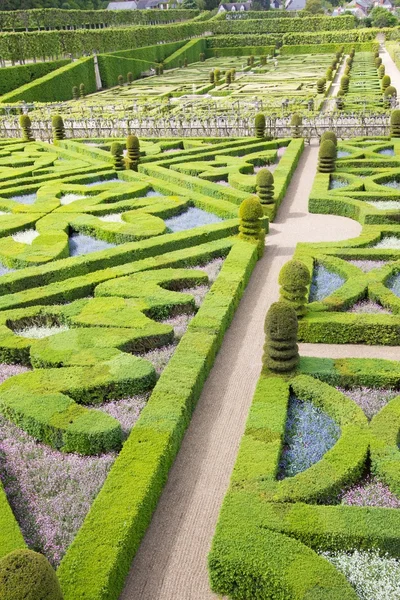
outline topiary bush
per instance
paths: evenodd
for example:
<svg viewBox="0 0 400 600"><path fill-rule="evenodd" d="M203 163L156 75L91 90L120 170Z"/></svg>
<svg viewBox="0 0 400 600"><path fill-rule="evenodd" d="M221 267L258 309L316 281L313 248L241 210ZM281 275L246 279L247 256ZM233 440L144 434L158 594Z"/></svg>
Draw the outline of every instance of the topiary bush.
<svg viewBox="0 0 400 600"><path fill-rule="evenodd" d="M211 84L214 84L215 82L215 75L214 70L211 70L209 74L209 80Z"/></svg>
<svg viewBox="0 0 400 600"><path fill-rule="evenodd" d="M199 54L199 58L200 62L205 62L205 54L206 53L202 52Z"/></svg>
<svg viewBox="0 0 400 600"><path fill-rule="evenodd" d="M126 140L127 156L127 164L128 168L137 171L138 165L140 158L140 143L138 138L134 135L128 135Z"/></svg>
<svg viewBox="0 0 400 600"><path fill-rule="evenodd" d="M31 124L31 120L29 116L25 114L24 114L20 116L19 122L22 132L22 140L25 142L33 142L34 140L32 133Z"/></svg>
<svg viewBox="0 0 400 600"><path fill-rule="evenodd" d="M298 113L294 113L292 116L290 124L292 128L292 136L295 138L299 138L301 135L302 118Z"/></svg>
<svg viewBox="0 0 400 600"><path fill-rule="evenodd" d="M382 89L383 93L386 89L388 87L391 85L391 79L389 75L384 75L381 82Z"/></svg>
<svg viewBox="0 0 400 600"><path fill-rule="evenodd" d="M214 80L215 84L218 84L220 80L220 71L219 69L215 69L214 72Z"/></svg>
<svg viewBox="0 0 400 600"><path fill-rule="evenodd" d="M379 51L377 51L379 50L375 51L374 56L375 60L377 58L379 58Z"/></svg>
<svg viewBox="0 0 400 600"><path fill-rule="evenodd" d="M336 147L332 140L326 139L320 146L319 153L318 168L318 172L323 173L330 173L334 172L335 168L336 152Z"/></svg>
<svg viewBox="0 0 400 600"><path fill-rule="evenodd" d="M188 59L186 56L184 59L184 67L188 67Z"/></svg>
<svg viewBox="0 0 400 600"><path fill-rule="evenodd" d="M382 63L382 59L380 57L376 57L378 58L375 58L375 64L376 68L379 68Z"/></svg>
<svg viewBox="0 0 400 600"><path fill-rule="evenodd" d="M349 86L349 76L347 75L343 75L340 82L340 90L341 90L343 94L346 94L348 92Z"/></svg>
<svg viewBox="0 0 400 600"><path fill-rule="evenodd" d="M82 98L84 98L86 94L85 84L83 83L81 83L79 87L79 91L81 99Z"/></svg>
<svg viewBox="0 0 400 600"><path fill-rule="evenodd" d="M62 117L59 115L54 115L52 118L52 122L53 140L60 140L65 139L65 132L64 123Z"/></svg>
<svg viewBox="0 0 400 600"><path fill-rule="evenodd" d="M384 107L389 108L391 104L390 101L392 98L396 98L397 96L397 91L395 87L390 85L385 89L384 94Z"/></svg>
<svg viewBox="0 0 400 600"><path fill-rule="evenodd" d="M337 137L334 131L327 131L323 133L320 140L320 144L321 144L326 140L330 140L335 144L333 145L337 146Z"/></svg>
<svg viewBox="0 0 400 600"><path fill-rule="evenodd" d="M260 56L260 62L261 66L265 66L267 63L267 58L264 54L263 56Z"/></svg>
<svg viewBox="0 0 400 600"><path fill-rule="evenodd" d="M383 64L379 66L378 71L378 75L381 80L385 74L385 67Z"/></svg>
<svg viewBox="0 0 400 600"><path fill-rule="evenodd" d="M336 108L339 110L343 110L344 108L344 100L342 96L338 94L338 95L336 98Z"/></svg>
<svg viewBox="0 0 400 600"><path fill-rule="evenodd" d="M329 67L326 72L326 80L328 81L332 81L333 77L333 71L331 67Z"/></svg>
<svg viewBox="0 0 400 600"><path fill-rule="evenodd" d="M257 242L259 249L259 256L263 254L265 239L265 230L263 229L261 220L264 216L263 208L259 200L256 196L251 196L242 202L239 208L239 238L249 241Z"/></svg>
<svg viewBox="0 0 400 600"><path fill-rule="evenodd" d="M78 100L79 96L79 91L77 86L73 86L72 91L72 97L74 100Z"/></svg>
<svg viewBox="0 0 400 600"><path fill-rule="evenodd" d="M284 265L279 274L280 294L280 300L289 303L294 309L298 317L304 316L306 312L307 297L308 287L311 281L311 276L307 266L302 262L294 259L289 261Z"/></svg>
<svg viewBox="0 0 400 600"><path fill-rule="evenodd" d="M122 74L118 75L118 85L121 87L123 87L124 83L124 79L122 75L120 75Z"/></svg>
<svg viewBox="0 0 400 600"><path fill-rule="evenodd" d="M133 81L133 74L132 72L128 72L127 75L127 81L128 85L131 85Z"/></svg>
<svg viewBox="0 0 400 600"><path fill-rule="evenodd" d="M392 111L390 118L390 133L391 137L400 137L400 110L398 109Z"/></svg>
<svg viewBox="0 0 400 600"><path fill-rule="evenodd" d="M113 142L111 146L111 152L113 159L114 169L117 170L122 170L126 167L125 166L123 158L123 149L122 145L118 142Z"/></svg>
<svg viewBox="0 0 400 600"><path fill-rule="evenodd" d="M326 90L326 81L324 78L320 78L317 82L317 93L320 94L324 94Z"/></svg>
<svg viewBox="0 0 400 600"><path fill-rule="evenodd" d="M257 113L255 117L255 129L256 137L259 138L264 138L265 136L266 122L265 115L261 113Z"/></svg>
<svg viewBox="0 0 400 600"><path fill-rule="evenodd" d="M19 549L8 554L0 560L0 598L7 600L63 600L61 589L55 573L45 556L27 549Z"/></svg>
<svg viewBox="0 0 400 600"><path fill-rule="evenodd" d="M231 76L231 71L227 71L225 77L225 81L228 86L230 85L232 81Z"/></svg>
<svg viewBox="0 0 400 600"><path fill-rule="evenodd" d="M266 316L264 328L265 334L265 339L263 359L263 366L271 371L279 373L287 373L295 370L299 362L299 357L297 341L298 323L297 317L295 309L286 302L277 302L272 304Z"/></svg>
<svg viewBox="0 0 400 600"><path fill-rule="evenodd" d="M263 168L257 173L256 178L256 188L257 194L260 200L261 204L274 204L274 179L272 174L267 168Z"/></svg>
<svg viewBox="0 0 400 600"><path fill-rule="evenodd" d="M231 71L231 78L232 82L234 82L236 77L236 71L234 67Z"/></svg>

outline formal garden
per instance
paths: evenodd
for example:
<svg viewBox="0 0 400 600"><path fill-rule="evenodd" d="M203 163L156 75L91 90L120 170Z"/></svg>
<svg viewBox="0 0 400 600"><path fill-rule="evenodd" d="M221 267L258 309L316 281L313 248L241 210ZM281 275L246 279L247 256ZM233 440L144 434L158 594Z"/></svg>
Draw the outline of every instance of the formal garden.
<svg viewBox="0 0 400 600"><path fill-rule="evenodd" d="M6 600L206 600L214 598L305 600L400 600L400 371L397 350L400 345L400 112L397 101L400 28L379 30L357 27L353 15L306 17L250 11L236 17L215 11L171 10L0 12L0 598Z"/></svg>

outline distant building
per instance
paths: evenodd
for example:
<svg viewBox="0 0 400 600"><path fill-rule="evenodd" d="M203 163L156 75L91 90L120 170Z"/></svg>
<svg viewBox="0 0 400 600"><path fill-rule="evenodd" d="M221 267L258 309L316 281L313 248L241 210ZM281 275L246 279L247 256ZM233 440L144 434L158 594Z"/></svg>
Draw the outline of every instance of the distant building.
<svg viewBox="0 0 400 600"><path fill-rule="evenodd" d="M281 0L271 0L270 4L270 8L273 9L282 9L283 7L283 6L280 1Z"/></svg>
<svg viewBox="0 0 400 600"><path fill-rule="evenodd" d="M285 4L285 8L286 10L295 11L299 11L304 9L306 4L306 0L286 0Z"/></svg>
<svg viewBox="0 0 400 600"><path fill-rule="evenodd" d="M218 13L227 12L240 12L247 11L251 10L252 1L247 1L249 2L226 3L220 4L218 11Z"/></svg>
<svg viewBox="0 0 400 600"><path fill-rule="evenodd" d="M107 10L133 10L154 9L165 10L169 8L174 8L178 3L179 5L179 0L174 3L170 3L166 0L126 0L120 1L110 2L107 7Z"/></svg>

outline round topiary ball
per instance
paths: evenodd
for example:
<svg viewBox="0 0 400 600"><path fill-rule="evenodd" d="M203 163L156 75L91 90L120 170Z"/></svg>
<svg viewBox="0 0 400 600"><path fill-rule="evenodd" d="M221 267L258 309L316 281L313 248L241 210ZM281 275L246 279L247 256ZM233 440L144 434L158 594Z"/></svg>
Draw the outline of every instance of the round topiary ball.
<svg viewBox="0 0 400 600"><path fill-rule="evenodd" d="M295 259L291 259L282 268L279 275L279 284L290 290L307 287L310 283L310 273L306 265L302 262Z"/></svg>
<svg viewBox="0 0 400 600"><path fill-rule="evenodd" d="M333 71L331 67L329 67L326 72L326 77L327 81L332 81L333 75Z"/></svg>
<svg viewBox="0 0 400 600"><path fill-rule="evenodd" d="M64 127L64 123L62 117L59 115L54 115L52 118L52 127L55 129L63 128Z"/></svg>
<svg viewBox="0 0 400 600"><path fill-rule="evenodd" d="M258 172L256 176L256 185L258 186L265 187L269 187L273 185L274 185L274 179L272 174L267 168L263 168L258 171Z"/></svg>
<svg viewBox="0 0 400 600"><path fill-rule="evenodd" d="M137 136L130 134L132 135L128 135L126 141L126 148L129 149L139 149L140 145L139 138L138 140Z"/></svg>
<svg viewBox="0 0 400 600"><path fill-rule="evenodd" d="M385 97L396 97L397 95L397 91L395 87L390 85L390 86L387 87L384 92Z"/></svg>
<svg viewBox="0 0 400 600"><path fill-rule="evenodd" d="M266 316L264 327L264 330L268 337L277 341L283 341L296 339L298 330L298 322L296 313L290 305L284 302L274 302L271 306Z"/></svg>
<svg viewBox="0 0 400 600"><path fill-rule="evenodd" d="M320 145L319 156L321 158L330 158L335 159L336 157L336 147L332 140L328 139L327 139Z"/></svg>
<svg viewBox="0 0 400 600"><path fill-rule="evenodd" d="M123 150L122 145L118 142L113 142L111 145L111 154L114 156L119 156L123 155Z"/></svg>
<svg viewBox="0 0 400 600"><path fill-rule="evenodd" d="M375 64L376 68L380 68L379 67L382 63L382 59L380 57L376 57L378 58L375 58Z"/></svg>
<svg viewBox="0 0 400 600"><path fill-rule="evenodd" d="M323 94L325 91L326 81L324 78L320 78L317 82L317 93L319 94Z"/></svg>
<svg viewBox="0 0 400 600"><path fill-rule="evenodd" d="M31 126L31 121L30 117L26 114L24 114L20 116L19 121L21 128L30 128Z"/></svg>
<svg viewBox="0 0 400 600"><path fill-rule="evenodd" d="M298 113L294 113L291 120L291 126L296 127L301 126L302 124L302 118Z"/></svg>
<svg viewBox="0 0 400 600"><path fill-rule="evenodd" d="M325 140L331 140L337 147L337 138L336 134L332 131L327 131L322 134L320 141L321 145Z"/></svg>
<svg viewBox="0 0 400 600"><path fill-rule="evenodd" d="M392 111L390 119L390 132L392 137L400 137L400 110L398 109Z"/></svg>
<svg viewBox="0 0 400 600"><path fill-rule="evenodd" d="M242 202L239 208L239 218L246 221L257 221L264 216L263 210L260 202L257 197L251 196Z"/></svg>
<svg viewBox="0 0 400 600"><path fill-rule="evenodd" d="M391 83L391 79L389 75L384 75L381 82L382 87L382 91L385 91L388 86L390 86Z"/></svg>
<svg viewBox="0 0 400 600"><path fill-rule="evenodd" d="M0 560L0 598L7 600L63 600L61 589L55 573L45 556L27 549L20 549L10 553Z"/></svg>
<svg viewBox="0 0 400 600"><path fill-rule="evenodd" d="M257 113L255 117L255 125L256 137L259 138L263 138L265 134L266 122L265 115L261 113Z"/></svg>

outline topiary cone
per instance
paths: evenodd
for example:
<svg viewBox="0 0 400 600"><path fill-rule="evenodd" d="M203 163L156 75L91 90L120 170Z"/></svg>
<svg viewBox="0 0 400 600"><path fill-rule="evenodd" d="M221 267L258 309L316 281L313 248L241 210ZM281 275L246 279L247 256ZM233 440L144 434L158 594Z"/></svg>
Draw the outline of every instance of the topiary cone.
<svg viewBox="0 0 400 600"><path fill-rule="evenodd" d="M267 168L263 168L257 173L256 178L256 190L261 204L274 204L274 179L272 174Z"/></svg>
<svg viewBox="0 0 400 600"><path fill-rule="evenodd" d="M27 549L19 549L8 554L0 560L0 598L7 600L63 600L61 589L55 573L45 556Z"/></svg>
<svg viewBox="0 0 400 600"><path fill-rule="evenodd" d="M124 170L125 166L123 158L123 150L122 145L118 142L113 142L111 146L111 153L113 157L114 169L117 170Z"/></svg>
<svg viewBox="0 0 400 600"><path fill-rule="evenodd" d="M299 357L297 341L298 323L296 312L294 308L286 302L277 302L272 304L266 316L264 328L265 334L265 339L263 359L263 366L271 371L279 373L287 373L295 370L299 362Z"/></svg>
<svg viewBox="0 0 400 600"><path fill-rule="evenodd" d="M262 226L262 222L261 220L264 216L263 208L259 200L256 196L251 196L242 202L239 208L239 238L243 239L247 241L257 242L259 249L259 257L263 253L265 241L265 232Z"/></svg>
<svg viewBox="0 0 400 600"><path fill-rule="evenodd" d="M318 172L323 173L330 173L334 172L335 168L336 152L336 146L331 140L327 139L320 145L319 154L318 168Z"/></svg>
<svg viewBox="0 0 400 600"><path fill-rule="evenodd" d="M32 133L31 125L31 121L29 116L25 114L23 114L22 116L21 114L19 121L22 132L22 140L25 142L33 142L34 140Z"/></svg>
<svg viewBox="0 0 400 600"><path fill-rule="evenodd" d="M62 117L59 115L53 115L52 120L53 140L60 140L65 139L65 132L64 123Z"/></svg>
<svg viewBox="0 0 400 600"><path fill-rule="evenodd" d="M391 137L400 137L400 110L396 109L391 112L390 123L390 133Z"/></svg>
<svg viewBox="0 0 400 600"><path fill-rule="evenodd" d="M264 138L265 136L266 122L265 115L261 113L257 113L255 117L255 129L256 137L259 138Z"/></svg>
<svg viewBox="0 0 400 600"><path fill-rule="evenodd" d="M134 135L128 135L126 142L127 154L127 158L128 168L137 171L138 165L140 158L140 143L138 138Z"/></svg>
<svg viewBox="0 0 400 600"><path fill-rule="evenodd" d="M280 300L288 303L294 308L298 317L304 316L306 310L308 287L310 285L311 279L310 273L306 265L301 261L293 259L289 261L284 265L279 274L280 294Z"/></svg>

